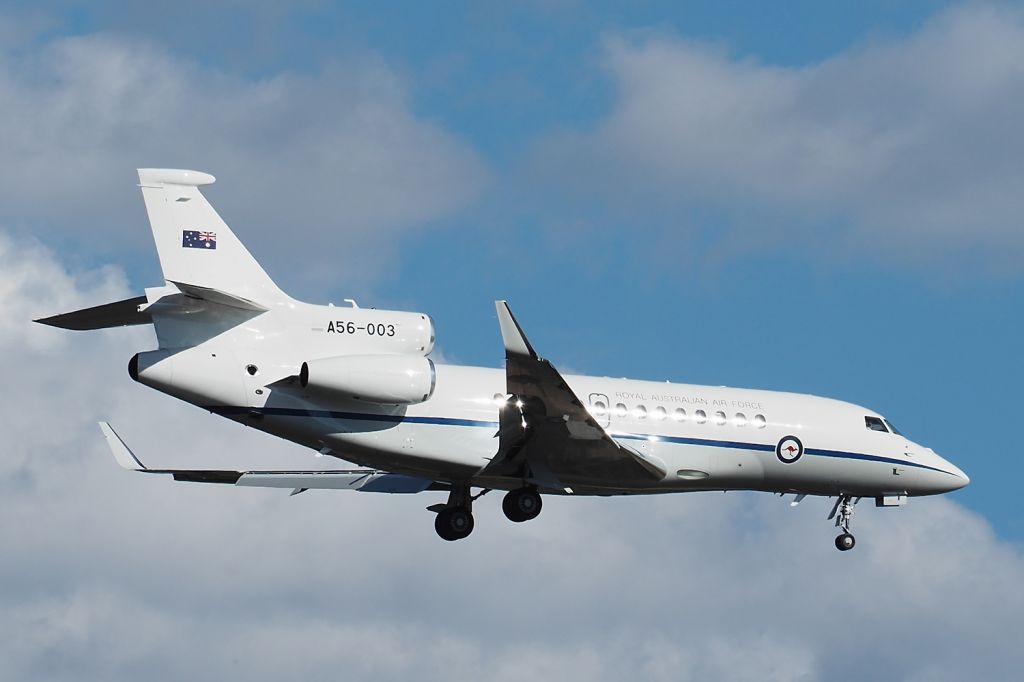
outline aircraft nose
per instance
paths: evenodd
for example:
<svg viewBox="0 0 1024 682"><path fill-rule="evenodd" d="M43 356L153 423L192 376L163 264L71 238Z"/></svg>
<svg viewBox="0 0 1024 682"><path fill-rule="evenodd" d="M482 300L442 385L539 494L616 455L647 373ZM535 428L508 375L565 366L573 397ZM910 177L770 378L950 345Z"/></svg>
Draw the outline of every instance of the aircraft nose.
<svg viewBox="0 0 1024 682"><path fill-rule="evenodd" d="M969 476L958 467L942 457L938 457L942 464L941 468L947 473L945 487L947 492L958 490L967 486L970 482Z"/></svg>
<svg viewBox="0 0 1024 682"><path fill-rule="evenodd" d="M968 475L956 466L951 465L951 471L958 479L956 487L952 490L957 490L966 486L970 483L970 479Z"/></svg>

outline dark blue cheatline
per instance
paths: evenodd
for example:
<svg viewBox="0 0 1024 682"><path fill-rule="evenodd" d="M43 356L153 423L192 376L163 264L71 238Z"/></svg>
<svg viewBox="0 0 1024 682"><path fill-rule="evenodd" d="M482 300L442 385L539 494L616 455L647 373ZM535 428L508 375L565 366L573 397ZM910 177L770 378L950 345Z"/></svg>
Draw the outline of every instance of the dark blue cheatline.
<svg viewBox="0 0 1024 682"><path fill-rule="evenodd" d="M205 406L204 409L223 416L254 414L269 416L307 417L326 419L337 419L355 421L365 421L391 423L407 423L475 427L483 427L498 428L498 422L477 420L439 417L424 417L336 411L270 407L256 408L233 406Z"/></svg>
<svg viewBox="0 0 1024 682"><path fill-rule="evenodd" d="M500 423L493 421L453 418L397 415L271 407L255 408L236 406L205 406L202 408L223 416L255 414L269 416L306 417L370 422L424 424L498 429ZM650 440L669 443L775 453L776 445L768 444L650 434L612 433L611 438L622 440ZM950 475L956 475L942 469L907 460L902 460L875 455L814 448L805 448L804 455L877 462L929 470Z"/></svg>

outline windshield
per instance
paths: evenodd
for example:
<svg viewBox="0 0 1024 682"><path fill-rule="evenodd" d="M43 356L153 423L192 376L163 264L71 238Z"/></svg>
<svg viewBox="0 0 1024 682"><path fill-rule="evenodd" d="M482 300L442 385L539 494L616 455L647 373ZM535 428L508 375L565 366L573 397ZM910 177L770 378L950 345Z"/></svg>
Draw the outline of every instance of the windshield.
<svg viewBox="0 0 1024 682"><path fill-rule="evenodd" d="M887 426L892 433L899 435L903 435L892 423L892 422L887 419L883 420Z"/></svg>
<svg viewBox="0 0 1024 682"><path fill-rule="evenodd" d="M881 418L872 416L865 416L865 425L867 429L882 432L888 432L888 430Z"/></svg>

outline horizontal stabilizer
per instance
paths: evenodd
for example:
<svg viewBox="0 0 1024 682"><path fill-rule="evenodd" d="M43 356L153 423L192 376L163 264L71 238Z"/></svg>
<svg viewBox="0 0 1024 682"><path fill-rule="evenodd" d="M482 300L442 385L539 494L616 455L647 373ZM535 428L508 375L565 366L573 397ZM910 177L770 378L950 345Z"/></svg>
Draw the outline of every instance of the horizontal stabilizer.
<svg viewBox="0 0 1024 682"><path fill-rule="evenodd" d="M148 324L153 321L148 313L139 311L139 307L147 303L145 295L124 300L35 320L38 323L60 328L72 330L93 330L125 326Z"/></svg>
<svg viewBox="0 0 1024 682"><path fill-rule="evenodd" d="M267 307L245 298L211 288L197 286L179 282L172 282L180 291L188 296L227 306L245 310L261 312L268 310Z"/></svg>
<svg viewBox="0 0 1024 682"><path fill-rule="evenodd" d="M214 176L204 172L177 169L139 169L140 185L174 185L195 187L213 184L216 180Z"/></svg>
<svg viewBox="0 0 1024 682"><path fill-rule="evenodd" d="M368 469L313 471L251 471L164 469L149 469L138 459L108 423L100 421L99 425L116 460L121 467L130 470L156 474L169 474L177 481L226 484L249 487L261 487L291 489L334 489L389 493L419 493L435 485L433 480Z"/></svg>

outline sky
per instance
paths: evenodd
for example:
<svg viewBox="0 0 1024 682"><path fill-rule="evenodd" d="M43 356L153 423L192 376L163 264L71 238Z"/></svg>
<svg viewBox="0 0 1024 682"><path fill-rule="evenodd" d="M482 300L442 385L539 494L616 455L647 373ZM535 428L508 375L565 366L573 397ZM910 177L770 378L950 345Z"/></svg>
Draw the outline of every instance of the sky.
<svg viewBox="0 0 1024 682"><path fill-rule="evenodd" d="M0 463L0 679L49 680L335 678L342 670L361 680L519 678L524 670L564 679L864 679L882 671L899 680L1012 679L1024 662L1017 635L1024 598L1024 519L1019 511L1017 426L1023 409L1020 304L1024 297L1024 136L1024 6L1018 3L902 2L762 3L525 1L516 3L179 2L172 8L120 2L12 2L0 8L0 367L10 387L0 412L6 445ZM439 360L496 367L503 357L492 301L506 297L537 350L567 372L808 392L870 406L971 475L970 487L896 509L858 508L854 552L835 552L828 501L808 498L797 508L764 494L694 494L623 500L551 499L535 523L509 525L493 495L478 502L476 532L463 543L442 543L425 508L441 497L225 489L128 474L114 466L94 422L108 419L148 464L219 468L310 467L306 450L244 429L130 382L127 358L156 344L146 328L76 334L30 324L37 317L132 296L161 279L134 173L137 167L188 167L218 176L204 192L277 283L296 298L426 312L437 323Z"/></svg>

